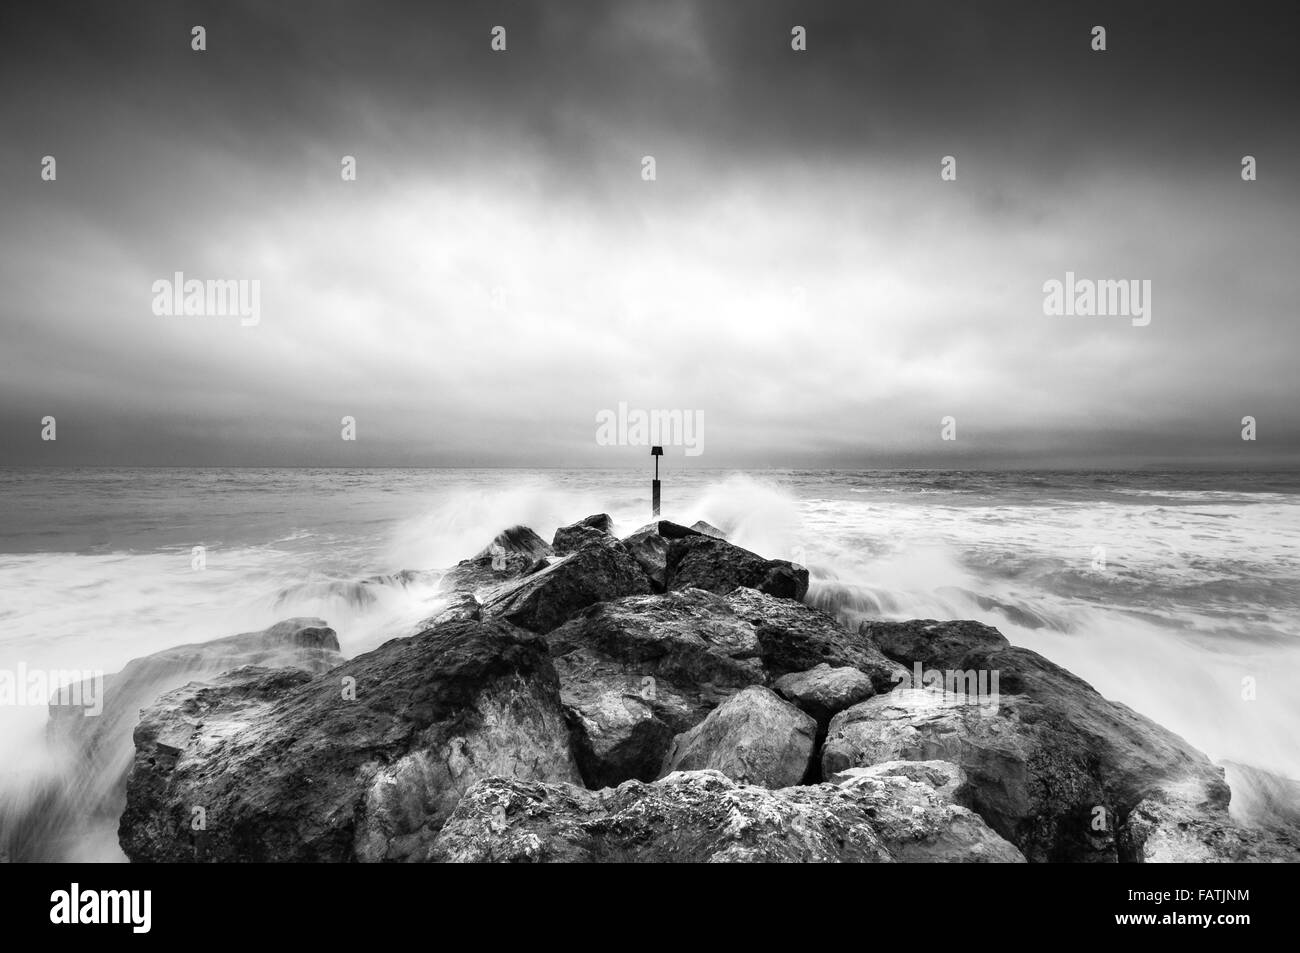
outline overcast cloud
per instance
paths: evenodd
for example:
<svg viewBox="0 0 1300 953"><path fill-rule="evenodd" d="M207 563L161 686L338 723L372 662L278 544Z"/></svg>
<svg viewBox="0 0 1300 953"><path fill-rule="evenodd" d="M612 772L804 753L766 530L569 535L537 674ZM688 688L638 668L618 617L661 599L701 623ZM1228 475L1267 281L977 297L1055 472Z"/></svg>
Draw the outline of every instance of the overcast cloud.
<svg viewBox="0 0 1300 953"><path fill-rule="evenodd" d="M1300 339L1292 280L1300 255L1294 55L1297 15L1271 4L1206 7L1170 2L1045 9L1042 3L529 3L119 3L0 8L0 322L0 463L152 465L425 465L622 466L645 452L596 444L596 412L619 405L702 411L705 450L691 465L957 466L1300 462L1296 360ZM1042 285L1065 275L1152 281L1151 324L1137 328L1125 317L1046 317ZM155 316L152 283L180 271L190 278L260 279L261 319ZM1108 51L1089 50L1092 24L1108 26ZM789 50L792 25L808 27L808 52ZM190 51L191 25L207 27L207 52ZM507 27L508 53L491 52L489 30ZM1240 441L1241 417L1258 418L1258 442ZM1244 154L1258 157L1259 181L1240 180ZM957 181L939 181L942 156L957 157ZM340 180L341 156L357 157L357 181ZM958 440L940 441L940 418L956 417ZM40 440L44 415L58 418L58 441ZM340 440L341 416L356 417L358 440ZM641 156L656 157L657 181L641 181ZM39 178L45 154L57 157L57 181Z"/></svg>

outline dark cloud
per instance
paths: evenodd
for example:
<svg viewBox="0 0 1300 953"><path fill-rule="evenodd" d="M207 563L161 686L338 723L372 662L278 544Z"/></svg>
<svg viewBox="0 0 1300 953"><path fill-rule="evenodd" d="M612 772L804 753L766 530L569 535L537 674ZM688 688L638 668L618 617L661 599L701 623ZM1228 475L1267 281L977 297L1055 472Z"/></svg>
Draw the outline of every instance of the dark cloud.
<svg viewBox="0 0 1300 953"><path fill-rule="evenodd" d="M1298 254L1293 10L1272 5L964 3L525 3L42 4L0 7L1 239L0 462L152 464L607 464L634 453L594 444L594 413L618 403L704 411L707 464L978 465L1188 460L1294 462L1300 454L1293 358L1299 343L1289 278ZM260 278L266 314L261 324L159 318L149 311L151 282L179 270L193 277ZM1153 280L1153 324L1043 316L1041 286L1065 274ZM1260 419L1260 440L1246 450L1236 434L1245 413ZM337 439L342 414L362 421L356 445ZM958 156L958 182L939 182L939 157ZM939 443L939 418L958 417L959 441ZM341 155L358 156L359 181L340 183ZM808 27L808 53L789 52L792 24ZM489 51L490 27L507 26L509 53ZM1241 183L1239 160L1257 155L1261 180ZM59 417L57 444L38 440L43 415ZM1092 24L1108 27L1108 52L1088 49ZM39 181L42 155L58 157L58 182ZM657 157L659 181L640 181L641 155ZM190 51L189 28L207 27L208 52Z"/></svg>

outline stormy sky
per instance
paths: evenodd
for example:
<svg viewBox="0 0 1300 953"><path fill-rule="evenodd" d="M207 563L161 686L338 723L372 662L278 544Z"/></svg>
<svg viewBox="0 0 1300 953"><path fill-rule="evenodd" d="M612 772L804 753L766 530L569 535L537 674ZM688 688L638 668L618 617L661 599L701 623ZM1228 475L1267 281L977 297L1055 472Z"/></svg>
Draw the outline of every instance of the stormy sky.
<svg viewBox="0 0 1300 953"><path fill-rule="evenodd" d="M111 4L3 4L0 16L0 464L641 466L645 448L599 445L597 412L627 406L702 413L704 451L691 466L1266 466L1300 464L1300 326L1293 280L1300 256L1294 11L1273 4L724 2L195 3L118 1ZM1085 278L1150 280L1152 320L1043 314L1043 283L1069 272ZM179 271L188 278L260 281L261 319L154 314L152 284ZM792 26L807 27L807 52L790 50ZM1257 157L1258 181L1241 181L1242 156ZM1258 420L1258 440L1239 439L1244 415ZM1092 51L1090 30L1106 26L1107 51ZM356 156L357 180L342 181L342 156ZM193 25L205 26L207 51L191 50ZM956 157L956 181L940 180L943 156ZM489 48L495 25L506 27L506 52ZM341 440L341 417L355 417L357 440ZM41 440L44 416L57 418L57 440ZM55 156L57 179L42 181L43 156ZM957 440L940 440L945 416L955 417ZM642 180L642 156L654 156L656 180Z"/></svg>

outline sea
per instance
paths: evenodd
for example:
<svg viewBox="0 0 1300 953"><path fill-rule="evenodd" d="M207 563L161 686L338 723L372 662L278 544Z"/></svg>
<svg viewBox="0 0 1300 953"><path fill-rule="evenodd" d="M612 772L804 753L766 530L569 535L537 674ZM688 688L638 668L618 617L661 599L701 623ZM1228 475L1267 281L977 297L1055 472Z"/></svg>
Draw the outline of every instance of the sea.
<svg viewBox="0 0 1300 953"><path fill-rule="evenodd" d="M789 559L810 569L809 601L853 626L865 619L976 619L996 627L1014 644L1033 649L1188 740L1213 758L1300 777L1300 472L823 470L714 471L682 468L664 476L662 517L688 524L702 519L724 530L732 541L770 558ZM594 513L610 513L621 535L651 520L649 474L632 470L0 468L0 670L117 671L130 659L173 646L257 630L292 616L319 616L337 631L344 654L351 657L408 634L441 603L437 583L394 576L401 570L442 569L482 550L502 528L524 523L548 540L556 528ZM44 706L0 704L0 800L21 798L51 766L44 757Z"/></svg>

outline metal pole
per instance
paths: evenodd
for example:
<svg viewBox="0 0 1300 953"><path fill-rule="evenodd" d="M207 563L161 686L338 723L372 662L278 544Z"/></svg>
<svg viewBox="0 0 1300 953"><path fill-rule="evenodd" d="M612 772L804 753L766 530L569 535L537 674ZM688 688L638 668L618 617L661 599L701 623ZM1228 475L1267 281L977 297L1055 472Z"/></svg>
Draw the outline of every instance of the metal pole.
<svg viewBox="0 0 1300 953"><path fill-rule="evenodd" d="M651 452L655 459L655 465L654 478L652 482L652 516L656 518L660 516L661 502L660 483L658 469L658 459L662 454L662 446L653 446Z"/></svg>

